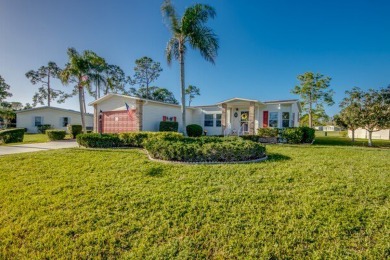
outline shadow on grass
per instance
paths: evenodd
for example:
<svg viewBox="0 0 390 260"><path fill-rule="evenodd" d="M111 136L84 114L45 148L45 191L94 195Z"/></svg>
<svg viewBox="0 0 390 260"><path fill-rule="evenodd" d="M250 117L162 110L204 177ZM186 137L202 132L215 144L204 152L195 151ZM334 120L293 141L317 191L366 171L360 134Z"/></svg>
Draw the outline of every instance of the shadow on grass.
<svg viewBox="0 0 390 260"><path fill-rule="evenodd" d="M160 177L162 176L164 171L162 167L153 167L149 169L148 170L146 174L147 176L156 177Z"/></svg>
<svg viewBox="0 0 390 260"><path fill-rule="evenodd" d="M269 161L284 161L291 160L291 157L278 153L267 153L268 158L269 159L264 162Z"/></svg>

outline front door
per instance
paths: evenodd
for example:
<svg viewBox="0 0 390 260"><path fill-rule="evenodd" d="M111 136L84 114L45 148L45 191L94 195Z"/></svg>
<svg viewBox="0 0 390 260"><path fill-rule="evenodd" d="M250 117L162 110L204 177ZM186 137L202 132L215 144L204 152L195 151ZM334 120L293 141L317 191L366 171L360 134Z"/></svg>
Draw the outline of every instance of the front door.
<svg viewBox="0 0 390 260"><path fill-rule="evenodd" d="M241 129L241 133L248 133L249 129L249 111L241 111L241 119L240 123Z"/></svg>

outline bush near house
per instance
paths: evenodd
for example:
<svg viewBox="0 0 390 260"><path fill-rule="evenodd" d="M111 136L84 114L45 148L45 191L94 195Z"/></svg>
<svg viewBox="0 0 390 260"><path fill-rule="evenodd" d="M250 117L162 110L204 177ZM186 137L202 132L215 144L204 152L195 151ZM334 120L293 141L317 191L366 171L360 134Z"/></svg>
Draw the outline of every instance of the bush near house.
<svg viewBox="0 0 390 260"><path fill-rule="evenodd" d="M15 128L13 129L1 130L0 133L0 143L10 143L23 142L23 141L25 130L24 128Z"/></svg>
<svg viewBox="0 0 390 260"><path fill-rule="evenodd" d="M270 137L278 137L279 131L279 129L277 128L258 128L258 136L265 138Z"/></svg>
<svg viewBox="0 0 390 260"><path fill-rule="evenodd" d="M312 143L315 137L315 129L308 127L298 127L303 131L303 135L302 142L305 143Z"/></svg>
<svg viewBox="0 0 390 260"><path fill-rule="evenodd" d="M199 125L195 124L191 124L186 126L186 130L189 137L199 137L203 135L203 128Z"/></svg>
<svg viewBox="0 0 390 260"><path fill-rule="evenodd" d="M234 162L252 160L261 158L265 156L265 147L258 143L238 138L201 137L199 138L184 138L175 141L162 139L151 139L146 142L145 147L151 156L156 159L185 162Z"/></svg>
<svg viewBox="0 0 390 260"><path fill-rule="evenodd" d="M49 139L49 140L53 141L58 140L62 140L64 139L66 135L66 131L64 130L59 130L53 129L55 130L46 130L46 133Z"/></svg>
<svg viewBox="0 0 390 260"><path fill-rule="evenodd" d="M75 139L77 135L82 133L82 125L69 125L67 126L68 130L68 131L72 138Z"/></svg>
<svg viewBox="0 0 390 260"><path fill-rule="evenodd" d="M81 146L83 146L89 148L104 148L123 147L125 143L121 140L117 134L105 134L91 133L87 133L85 134L78 134L76 137L77 143Z"/></svg>
<svg viewBox="0 0 390 260"><path fill-rule="evenodd" d="M303 139L304 132L303 131L301 128L286 128L281 131L281 138L285 140L287 143L294 144L302 143Z"/></svg>
<svg viewBox="0 0 390 260"><path fill-rule="evenodd" d="M178 130L178 122L166 121L161 121L159 127L159 131L162 132L168 132L166 131L173 132L177 132Z"/></svg>
<svg viewBox="0 0 390 260"><path fill-rule="evenodd" d="M41 125L37 126L37 129L39 133L45 134L46 132L46 130L51 129L52 129L52 126L49 124L43 124L45 125Z"/></svg>
<svg viewBox="0 0 390 260"><path fill-rule="evenodd" d="M183 136L181 133L173 132L131 132L127 133L123 133L119 134L119 138L123 141L124 145L130 147L144 147L144 145L145 141L152 138L157 139L164 139L175 140L183 138Z"/></svg>

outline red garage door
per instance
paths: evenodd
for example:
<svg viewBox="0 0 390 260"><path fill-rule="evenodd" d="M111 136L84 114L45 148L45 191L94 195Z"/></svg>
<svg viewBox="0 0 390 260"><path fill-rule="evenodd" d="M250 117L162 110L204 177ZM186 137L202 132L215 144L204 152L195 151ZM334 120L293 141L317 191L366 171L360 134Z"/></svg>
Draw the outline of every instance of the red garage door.
<svg viewBox="0 0 390 260"><path fill-rule="evenodd" d="M102 133L115 133L128 132L137 131L138 130L136 122L137 122L135 110L130 110L129 112L125 110L126 111L111 111L103 112L102 119Z"/></svg>

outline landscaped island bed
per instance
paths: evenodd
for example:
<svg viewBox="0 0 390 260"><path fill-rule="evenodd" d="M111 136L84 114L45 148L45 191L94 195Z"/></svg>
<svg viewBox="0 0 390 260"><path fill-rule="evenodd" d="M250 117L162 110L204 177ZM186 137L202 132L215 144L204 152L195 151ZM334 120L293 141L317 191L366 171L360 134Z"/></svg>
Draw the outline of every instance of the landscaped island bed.
<svg viewBox="0 0 390 260"><path fill-rule="evenodd" d="M215 258L295 258L354 258L385 259L389 257L389 192L390 182L388 161L390 150L353 147L345 147L293 145L267 145L268 160L260 163L233 165L173 165L151 162L141 149L116 149L98 150L70 149L0 157L0 259L35 258Z"/></svg>

